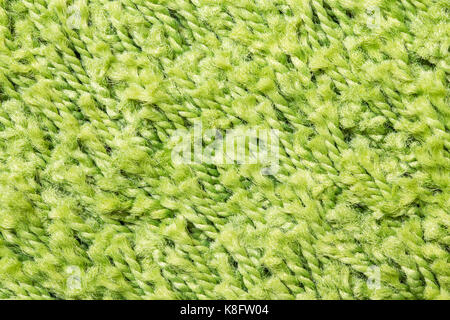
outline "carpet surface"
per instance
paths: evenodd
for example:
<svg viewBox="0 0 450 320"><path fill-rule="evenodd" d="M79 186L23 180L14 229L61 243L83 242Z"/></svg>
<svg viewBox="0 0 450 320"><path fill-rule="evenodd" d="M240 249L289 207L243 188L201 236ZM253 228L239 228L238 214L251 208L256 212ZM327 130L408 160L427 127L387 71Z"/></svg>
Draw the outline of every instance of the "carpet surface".
<svg viewBox="0 0 450 320"><path fill-rule="evenodd" d="M450 182L449 88L450 2L446 0L115 0L0 0L0 299L450 299ZM202 136L209 128L221 133L243 129L276 132L277 155L269 160L278 165L274 172L264 172L263 163L197 161L174 163L175 132L191 139L197 122L202 125L201 149L218 139ZM251 142L245 141L245 152L249 152Z"/></svg>

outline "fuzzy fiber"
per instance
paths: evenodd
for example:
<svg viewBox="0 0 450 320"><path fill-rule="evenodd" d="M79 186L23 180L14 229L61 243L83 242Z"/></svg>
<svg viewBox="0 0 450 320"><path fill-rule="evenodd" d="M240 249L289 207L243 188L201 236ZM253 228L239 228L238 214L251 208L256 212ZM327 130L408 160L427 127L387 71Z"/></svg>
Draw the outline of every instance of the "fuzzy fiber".
<svg viewBox="0 0 450 320"><path fill-rule="evenodd" d="M5 0L0 1L0 299L450 299L450 183L449 87L450 0ZM275 175L262 175L258 164L204 164L174 165L171 160L171 136L176 129L192 129L194 122L201 120L205 128L260 128L280 130L280 171Z"/></svg>

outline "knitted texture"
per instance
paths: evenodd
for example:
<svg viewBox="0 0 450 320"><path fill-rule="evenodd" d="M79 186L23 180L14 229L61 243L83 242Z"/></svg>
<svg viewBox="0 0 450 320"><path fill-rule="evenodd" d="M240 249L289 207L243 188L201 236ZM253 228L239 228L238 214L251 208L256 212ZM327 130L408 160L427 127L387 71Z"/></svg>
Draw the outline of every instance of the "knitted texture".
<svg viewBox="0 0 450 320"><path fill-rule="evenodd" d="M0 299L450 299L450 223L449 90L450 0L0 0ZM260 164L216 163L174 164L171 157L174 144L171 138L178 128L191 134L196 120L206 129L277 129L279 141L279 171L271 176L262 173Z"/></svg>

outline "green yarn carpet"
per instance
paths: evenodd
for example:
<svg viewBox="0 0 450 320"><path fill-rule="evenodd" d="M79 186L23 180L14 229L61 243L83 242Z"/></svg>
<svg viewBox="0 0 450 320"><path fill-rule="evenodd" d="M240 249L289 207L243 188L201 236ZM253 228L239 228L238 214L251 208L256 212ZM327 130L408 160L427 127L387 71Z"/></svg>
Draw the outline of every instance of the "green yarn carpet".
<svg viewBox="0 0 450 320"><path fill-rule="evenodd" d="M450 178L449 91L450 1L444 0L119 0L0 0L0 299L450 299ZM250 129L279 130L279 168L275 175L262 174L261 164L231 163L206 163L174 164L171 156L174 146L173 133L183 128L191 135L195 121L201 121L204 129Z"/></svg>

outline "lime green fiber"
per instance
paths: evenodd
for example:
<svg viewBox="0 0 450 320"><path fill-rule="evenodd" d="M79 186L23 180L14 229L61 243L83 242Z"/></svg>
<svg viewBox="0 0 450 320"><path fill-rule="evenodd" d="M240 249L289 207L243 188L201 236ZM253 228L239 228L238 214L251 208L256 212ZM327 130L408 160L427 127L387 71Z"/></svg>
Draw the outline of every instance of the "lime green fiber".
<svg viewBox="0 0 450 320"><path fill-rule="evenodd" d="M449 90L450 0L115 0L0 0L0 299L450 299L450 177ZM176 129L192 130L195 121L201 121L205 129L258 128L279 130L280 169L276 175L262 175L260 164L172 164L172 136Z"/></svg>

